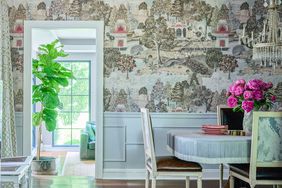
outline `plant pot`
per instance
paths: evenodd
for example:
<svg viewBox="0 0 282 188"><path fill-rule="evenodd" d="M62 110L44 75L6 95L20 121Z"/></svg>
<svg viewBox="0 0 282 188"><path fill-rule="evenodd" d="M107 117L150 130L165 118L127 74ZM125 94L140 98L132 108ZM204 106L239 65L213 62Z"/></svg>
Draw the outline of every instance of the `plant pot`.
<svg viewBox="0 0 282 188"><path fill-rule="evenodd" d="M52 157L40 157L40 160L36 160L36 158L33 159L31 166L32 174L37 175L55 175L57 174L56 163L56 158Z"/></svg>

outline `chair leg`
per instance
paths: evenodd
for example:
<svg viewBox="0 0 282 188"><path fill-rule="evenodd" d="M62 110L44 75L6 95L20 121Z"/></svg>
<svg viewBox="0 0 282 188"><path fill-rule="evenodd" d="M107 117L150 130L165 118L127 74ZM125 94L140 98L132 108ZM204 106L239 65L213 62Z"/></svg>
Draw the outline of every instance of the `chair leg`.
<svg viewBox="0 0 282 188"><path fill-rule="evenodd" d="M146 175L145 180L145 188L149 188L149 182L150 174L148 170L146 168L146 173L145 177Z"/></svg>
<svg viewBox="0 0 282 188"><path fill-rule="evenodd" d="M198 176L197 181L197 188L202 188L202 177L200 176Z"/></svg>
<svg viewBox="0 0 282 188"><path fill-rule="evenodd" d="M156 177L153 176L152 179L152 188L156 188Z"/></svg>
<svg viewBox="0 0 282 188"><path fill-rule="evenodd" d="M190 188L190 177L188 175L186 178L186 188Z"/></svg>
<svg viewBox="0 0 282 188"><path fill-rule="evenodd" d="M230 176L229 184L230 186L228 187L233 188L234 188L234 177L232 176Z"/></svg>

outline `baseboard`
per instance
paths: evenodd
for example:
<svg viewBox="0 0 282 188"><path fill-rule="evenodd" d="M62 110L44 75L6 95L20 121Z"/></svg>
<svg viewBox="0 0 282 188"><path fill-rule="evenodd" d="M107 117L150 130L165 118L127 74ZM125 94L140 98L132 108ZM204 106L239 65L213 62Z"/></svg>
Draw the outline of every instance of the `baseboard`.
<svg viewBox="0 0 282 188"><path fill-rule="evenodd" d="M143 169L104 169L103 175L103 179L110 179L129 180L141 180L145 178L145 170ZM217 169L204 169L203 174L203 180L218 180L219 178L219 170ZM157 179L174 179L184 180L184 177L182 178L183 177L161 176ZM229 173L229 172L226 168L224 171L224 179L228 179ZM193 177L190 178L193 179Z"/></svg>

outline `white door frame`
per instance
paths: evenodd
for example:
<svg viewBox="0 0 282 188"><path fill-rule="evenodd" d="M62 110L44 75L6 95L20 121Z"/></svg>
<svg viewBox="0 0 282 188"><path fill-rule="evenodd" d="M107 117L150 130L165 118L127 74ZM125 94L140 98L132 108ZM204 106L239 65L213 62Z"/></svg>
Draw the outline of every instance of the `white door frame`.
<svg viewBox="0 0 282 188"><path fill-rule="evenodd" d="M96 76L95 86L96 92L95 102L96 114L96 133L96 144L95 155L96 157L95 178L99 179L103 179L103 110L103 71L104 59L103 55L104 35L104 21L25 21L24 24L24 90L23 113L23 155L31 155L32 151L32 62L31 56L32 50L32 29L35 28L49 29L78 28L96 29L96 60L95 64Z"/></svg>

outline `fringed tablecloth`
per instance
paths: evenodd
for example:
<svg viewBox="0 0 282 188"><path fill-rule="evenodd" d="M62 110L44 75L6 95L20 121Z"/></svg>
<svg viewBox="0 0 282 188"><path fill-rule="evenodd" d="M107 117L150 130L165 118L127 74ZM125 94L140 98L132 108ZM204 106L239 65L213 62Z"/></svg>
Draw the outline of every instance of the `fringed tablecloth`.
<svg viewBox="0 0 282 188"><path fill-rule="evenodd" d="M204 134L200 132L193 132L185 130L174 130L167 133L167 144L168 148L177 158L188 161L192 161L200 163L209 164L232 163L249 163L250 159L251 140L251 136L241 136L219 135L210 135Z"/></svg>

